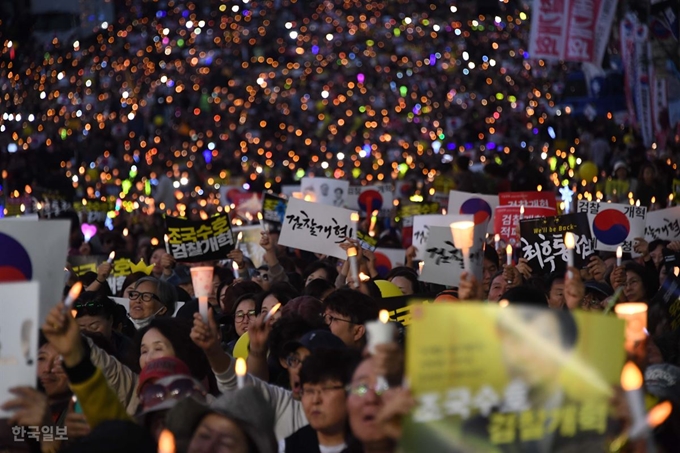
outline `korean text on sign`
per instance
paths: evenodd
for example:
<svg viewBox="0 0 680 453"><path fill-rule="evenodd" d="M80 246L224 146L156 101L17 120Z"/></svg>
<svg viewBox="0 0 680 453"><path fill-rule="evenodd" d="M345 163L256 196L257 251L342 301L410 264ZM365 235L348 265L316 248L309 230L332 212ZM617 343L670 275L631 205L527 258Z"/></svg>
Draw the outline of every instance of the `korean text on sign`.
<svg viewBox="0 0 680 453"><path fill-rule="evenodd" d="M234 246L234 240L230 225L229 217L225 214L201 221L192 221L170 217L166 218L167 234L171 253L175 259L186 261L198 261L218 259L223 259Z"/></svg>

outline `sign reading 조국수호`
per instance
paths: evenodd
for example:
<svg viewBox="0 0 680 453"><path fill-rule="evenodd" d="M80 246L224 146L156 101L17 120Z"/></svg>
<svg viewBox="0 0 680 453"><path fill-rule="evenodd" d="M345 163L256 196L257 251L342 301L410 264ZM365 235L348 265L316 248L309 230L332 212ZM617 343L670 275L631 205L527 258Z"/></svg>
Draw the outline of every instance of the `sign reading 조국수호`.
<svg viewBox="0 0 680 453"><path fill-rule="evenodd" d="M281 226L284 220L287 203L286 199L277 196L269 193L264 193L262 210L263 214L263 220L267 227L269 232L274 233L280 232Z"/></svg>
<svg viewBox="0 0 680 453"><path fill-rule="evenodd" d="M205 220L195 221L171 217L165 217L166 231L172 256L178 261L195 262L224 259L235 246L229 216L225 213Z"/></svg>
<svg viewBox="0 0 680 453"><path fill-rule="evenodd" d="M579 269L585 267L589 258L594 252L594 248L587 216L585 213L578 213L552 217L525 220L520 222L522 255L526 259L534 274L541 275L556 272L562 273L566 272L568 251L564 242L564 237L567 232L573 233L575 237L574 266Z"/></svg>
<svg viewBox="0 0 680 453"><path fill-rule="evenodd" d="M19 386L23 386L35 381L36 374L38 345L38 330L40 326L39 309L39 293L40 285L37 281L29 282L0 284L0 309L4 313L0 320L0 406L17 396L10 394L9 389ZM0 419L12 416L14 412L0 410Z"/></svg>
<svg viewBox="0 0 680 453"><path fill-rule="evenodd" d="M352 228L351 215L354 211L297 199L289 199L285 219L280 233L279 244L283 246L290 247L344 259L346 258L346 252L338 245L348 238L356 238L356 233Z"/></svg>
<svg viewBox="0 0 680 453"><path fill-rule="evenodd" d="M434 227L430 228L425 249L425 255L423 269L419 279L424 282L433 283L449 286L457 286L463 272L467 271L476 277L478 281L482 281L483 273L484 243L488 223L484 222L474 226L474 233L473 246L470 250L470 261L471 269L464 269L463 251L457 248L453 240L452 233L450 227Z"/></svg>
<svg viewBox="0 0 680 453"><path fill-rule="evenodd" d="M413 217L412 245L417 247L416 260L424 260L426 256L426 249L429 232L432 227L450 227L451 223L463 221L473 221L473 216L469 215L442 215L433 214L429 215L418 215Z"/></svg>
<svg viewBox="0 0 680 453"><path fill-rule="evenodd" d="M453 190L449 193L447 214L473 215L475 224L478 224L487 221L491 232L494 226L493 219L495 209L499 204L499 195L484 195Z"/></svg>
<svg viewBox="0 0 680 453"><path fill-rule="evenodd" d="M592 451L592 445L605 445L605 440L618 435L609 419L611 397L617 384L625 358L623 320L592 313L555 310L514 305L502 308L496 304L461 303L457 304L424 304L413 308L406 348L406 373L416 405L405 422L400 451L408 453L425 452L456 452L465 453L515 451Z"/></svg>
<svg viewBox="0 0 680 453"><path fill-rule="evenodd" d="M656 240L660 240L675 241L680 240L680 206L656 211L649 211L646 216L645 239L649 242Z"/></svg>
<svg viewBox="0 0 680 453"><path fill-rule="evenodd" d="M577 204L577 212L583 212L587 213L596 250L605 251L616 251L618 246L622 246L624 253L634 253L635 238L644 237L647 208L628 205L579 200Z"/></svg>

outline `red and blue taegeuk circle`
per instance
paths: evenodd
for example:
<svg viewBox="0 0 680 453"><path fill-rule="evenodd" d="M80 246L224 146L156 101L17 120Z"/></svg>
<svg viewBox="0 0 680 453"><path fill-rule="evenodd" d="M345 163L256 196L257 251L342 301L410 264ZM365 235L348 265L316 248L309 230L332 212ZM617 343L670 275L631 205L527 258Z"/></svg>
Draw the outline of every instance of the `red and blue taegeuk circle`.
<svg viewBox="0 0 680 453"><path fill-rule="evenodd" d="M374 252L375 260L375 265L377 273L382 276L386 276L392 269L392 265L391 261L387 256L382 253L378 252Z"/></svg>
<svg viewBox="0 0 680 453"><path fill-rule="evenodd" d="M367 213L371 213L376 210L380 210L383 205L383 198L381 194L377 191L373 189L364 191L359 195L358 202L359 206L361 210Z"/></svg>
<svg viewBox="0 0 680 453"><path fill-rule="evenodd" d="M600 242L607 245L613 246L622 244L629 235L631 226L628 217L623 213L615 209L607 209L598 213L593 220L593 233L596 239Z"/></svg>
<svg viewBox="0 0 680 453"><path fill-rule="evenodd" d="M491 206L484 200L480 198L472 198L465 201L461 206L459 212L461 214L474 216L474 223L478 225L491 218L492 212Z"/></svg>
<svg viewBox="0 0 680 453"><path fill-rule="evenodd" d="M4 233L0 233L0 269L0 283L24 281L30 281L33 276L33 268L30 256L21 243L12 237Z"/></svg>

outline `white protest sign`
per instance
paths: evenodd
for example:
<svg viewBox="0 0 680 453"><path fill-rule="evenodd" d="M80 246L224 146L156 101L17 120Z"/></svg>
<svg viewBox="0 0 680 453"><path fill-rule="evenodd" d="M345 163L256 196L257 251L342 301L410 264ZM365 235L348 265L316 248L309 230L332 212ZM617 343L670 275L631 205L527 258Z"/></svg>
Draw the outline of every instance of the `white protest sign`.
<svg viewBox="0 0 680 453"><path fill-rule="evenodd" d="M488 233L493 233L494 224L493 220L494 212L499 203L499 199L498 195L484 195L452 190L449 194L447 214L456 215L473 215L475 224L479 224L488 220L489 229Z"/></svg>
<svg viewBox="0 0 680 453"><path fill-rule="evenodd" d="M38 351L39 305L39 294L40 284L36 281L29 282L0 284L0 308L4 314L0 318L0 405L15 397L9 393L9 389L18 386L33 386L36 380L37 356ZM0 410L0 419L9 417L13 413Z"/></svg>
<svg viewBox="0 0 680 453"><path fill-rule="evenodd" d="M232 227L236 238L239 233L243 233L241 242L239 248L243 253L247 257L251 260L256 268L261 266L264 262L264 249L259 245L261 237L262 230L259 225L251 225L247 226Z"/></svg>
<svg viewBox="0 0 680 453"><path fill-rule="evenodd" d="M680 206L672 208L647 212L646 218L645 239L649 242L656 240L660 240L675 241L680 240Z"/></svg>
<svg viewBox="0 0 680 453"><path fill-rule="evenodd" d="M451 223L462 221L473 221L473 216L469 215L442 215L432 214L430 215L423 215L413 216L413 222L412 245L418 249L416 256L416 260L424 260L425 254L425 248L427 244L428 234L431 227L449 227Z"/></svg>
<svg viewBox="0 0 680 453"><path fill-rule="evenodd" d="M633 253L635 238L644 237L647 208L621 204L603 203L592 201L579 200L577 204L577 212L587 212L596 251L616 251L618 246L622 246L624 253Z"/></svg>
<svg viewBox="0 0 680 453"><path fill-rule="evenodd" d="M389 215L393 207L394 195L394 186L390 184L377 184L370 186L350 186L348 190L348 194L346 198L346 208L353 209L368 214L372 213L375 210L379 210L381 216Z"/></svg>
<svg viewBox="0 0 680 453"><path fill-rule="evenodd" d="M420 281L448 286L458 286L461 276L464 271L471 273L481 282L483 275L484 241L488 226L485 222L474 227L474 239L473 246L470 250L470 261L471 269L464 269L463 251L455 247L450 227L431 227L425 249L426 253L422 272L420 276Z"/></svg>
<svg viewBox="0 0 680 453"><path fill-rule="evenodd" d="M374 251L375 263L376 269L381 276L387 275L393 268L403 266L405 265L405 249L378 248Z"/></svg>
<svg viewBox="0 0 680 453"><path fill-rule="evenodd" d="M64 282L64 268L66 263L70 228L70 220L48 220L17 222L0 219L0 283L28 281L39 281L41 286L40 297L40 315L39 319L44 320L49 310L63 298Z"/></svg>
<svg viewBox="0 0 680 453"><path fill-rule="evenodd" d="M296 184L298 185L282 185L281 188L281 195L283 195L288 198L292 198L294 193L299 192L301 192L301 188L300 184Z"/></svg>
<svg viewBox="0 0 680 453"><path fill-rule="evenodd" d="M353 211L292 198L289 200L279 239L279 245L290 247L344 259L346 258L346 253L339 245L347 237L356 238L356 233L352 228L351 215Z"/></svg>
<svg viewBox="0 0 680 453"><path fill-rule="evenodd" d="M311 192L314 196L313 201L323 204L338 207L344 207L346 202L346 198L349 187L349 181L318 177L308 178L306 177L301 179L301 189L303 196L307 195Z"/></svg>
<svg viewBox="0 0 680 453"><path fill-rule="evenodd" d="M122 305L125 309L128 314L129 312L129 304L130 302L128 298L124 298L110 297L113 301L120 305ZM185 301L177 301L175 311L172 317L176 316L180 308L181 308L185 305Z"/></svg>

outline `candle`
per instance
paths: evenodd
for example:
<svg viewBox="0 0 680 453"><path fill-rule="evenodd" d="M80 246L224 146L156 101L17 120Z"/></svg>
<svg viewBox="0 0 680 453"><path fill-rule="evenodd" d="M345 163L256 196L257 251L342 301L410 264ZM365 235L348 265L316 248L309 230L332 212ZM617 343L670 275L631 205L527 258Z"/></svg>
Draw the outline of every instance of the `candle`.
<svg viewBox="0 0 680 453"><path fill-rule="evenodd" d="M670 194L668 198L667 208L668 207L669 209L672 205L674 197L674 194Z"/></svg>
<svg viewBox="0 0 680 453"><path fill-rule="evenodd" d="M460 222L455 222L450 224L450 227L452 234L454 246L463 252L463 269L469 272L471 271L470 254L470 250L474 243L474 222L470 221L462 221Z"/></svg>
<svg viewBox="0 0 680 453"><path fill-rule="evenodd" d="M244 358L237 358L235 366L235 371L237 378L237 389L243 389L245 385L245 377L247 369L246 362Z"/></svg>
<svg viewBox="0 0 680 453"><path fill-rule="evenodd" d="M644 395L642 391L643 379L642 373L636 365L632 362L628 362L624 365L621 377L621 385L624 391L633 421L633 430L642 430L643 433L648 430L646 419L646 415L644 399Z"/></svg>
<svg viewBox="0 0 680 453"><path fill-rule="evenodd" d="M358 236L358 223L360 219L359 213L355 212L352 212L350 216L351 224L352 231L350 233L350 237L354 238L355 240Z"/></svg>
<svg viewBox="0 0 680 453"><path fill-rule="evenodd" d="M574 255L575 239L573 233L567 232L565 235L564 242L567 249L567 265L570 269L574 264ZM571 278L573 277L571 271L568 271L568 277Z"/></svg>
<svg viewBox="0 0 680 453"><path fill-rule="evenodd" d="M175 440L174 436L171 431L167 429L163 429L159 437L158 444L158 453L175 453Z"/></svg>
<svg viewBox="0 0 680 453"><path fill-rule="evenodd" d="M354 288L358 288L360 283L359 276L357 256L358 252L356 247L352 247L347 250L347 255L350 266L350 272L352 279L352 285Z"/></svg>
<svg viewBox="0 0 680 453"><path fill-rule="evenodd" d="M64 301L64 313L69 313L72 306L74 302L79 296L82 289L82 283L78 281L73 285L69 291L67 296Z"/></svg>
<svg viewBox="0 0 680 453"><path fill-rule="evenodd" d="M240 244L242 240L243 234L242 232L239 232L237 236L237 239L236 244L234 249L237 250L239 250Z"/></svg>
<svg viewBox="0 0 680 453"><path fill-rule="evenodd" d="M271 308L267 314L264 319L264 323L267 323L280 308L282 304L281 303L277 303Z"/></svg>
<svg viewBox="0 0 680 453"><path fill-rule="evenodd" d="M623 253L622 246L618 246L616 252L616 266L619 267L622 265L622 257Z"/></svg>
<svg viewBox="0 0 680 453"><path fill-rule="evenodd" d="M375 346L382 344L386 344L394 341L394 337L396 330L396 326L392 323L389 322L389 314L387 310L381 310L379 314L379 319L375 321L370 321L365 324L368 350L371 354L375 354Z"/></svg>
<svg viewBox="0 0 680 453"><path fill-rule="evenodd" d="M512 256L513 250L512 245L508 244L506 248L506 262L507 266L511 266L512 264Z"/></svg>
<svg viewBox="0 0 680 453"><path fill-rule="evenodd" d="M521 205L520 208L520 215L519 219L520 221L524 220L524 216L525 210L524 205Z"/></svg>
<svg viewBox="0 0 680 453"><path fill-rule="evenodd" d="M232 266L234 279L236 279L240 278L239 269L239 264L234 261L232 261Z"/></svg>
<svg viewBox="0 0 680 453"><path fill-rule="evenodd" d="M109 255L107 262L110 264L112 264L116 256L115 251L112 251Z"/></svg>
<svg viewBox="0 0 680 453"><path fill-rule="evenodd" d="M636 351L636 345L640 342L645 340L647 336L646 328L647 326L647 304L643 302L629 302L627 303L620 303L615 306L614 310L618 318L624 320L626 324L624 333L625 341L624 346L627 352L633 355Z"/></svg>
<svg viewBox="0 0 680 453"><path fill-rule="evenodd" d="M444 217L447 213L447 212L446 208L442 208L442 215L444 215Z"/></svg>
<svg viewBox="0 0 680 453"><path fill-rule="evenodd" d="M377 221L378 211L379 210L374 210L371 216L369 232L369 236L374 237L375 233L374 229Z"/></svg>
<svg viewBox="0 0 680 453"><path fill-rule="evenodd" d="M421 276L423 271L424 265L424 261L420 261L418 264L419 271L418 269L419 276L420 274Z"/></svg>
<svg viewBox="0 0 680 453"><path fill-rule="evenodd" d="M260 225L262 229L265 233L267 233L269 232L265 225L263 220L263 216L261 212L258 212L257 215Z"/></svg>
<svg viewBox="0 0 680 453"><path fill-rule="evenodd" d="M128 236L128 228L124 228L123 232L123 236L126 237Z"/></svg>
<svg viewBox="0 0 680 453"><path fill-rule="evenodd" d="M198 298L199 306L199 312L205 323L208 324L208 299L212 291L212 285L214 268L211 266L203 266L201 267L192 267L190 270L194 292L195 296Z"/></svg>
<svg viewBox="0 0 680 453"><path fill-rule="evenodd" d="M500 236L499 234L495 234L494 239L495 245L495 249L497 252L500 248Z"/></svg>
<svg viewBox="0 0 680 453"><path fill-rule="evenodd" d="M164 238L166 253L170 254L171 253L170 250L169 238L167 234L164 234Z"/></svg>

